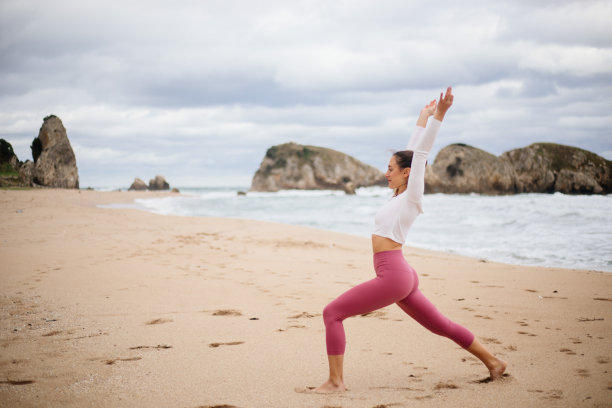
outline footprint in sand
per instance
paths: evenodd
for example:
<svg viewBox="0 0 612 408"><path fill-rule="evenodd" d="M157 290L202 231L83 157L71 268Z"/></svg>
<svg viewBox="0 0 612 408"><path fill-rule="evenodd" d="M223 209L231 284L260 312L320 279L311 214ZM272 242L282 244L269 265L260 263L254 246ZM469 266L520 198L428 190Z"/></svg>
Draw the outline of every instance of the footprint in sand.
<svg viewBox="0 0 612 408"><path fill-rule="evenodd" d="M292 316L287 317L290 319L309 318L320 316L320 314L312 314L307 312L303 312Z"/></svg>
<svg viewBox="0 0 612 408"><path fill-rule="evenodd" d="M307 326L301 325L291 325L284 329L277 329L278 332L283 332L293 328L307 328Z"/></svg>
<svg viewBox="0 0 612 408"><path fill-rule="evenodd" d="M173 346L162 344L159 345L155 346L140 346L130 347L129 350L152 349L158 349L156 350L169 349Z"/></svg>
<svg viewBox="0 0 612 408"><path fill-rule="evenodd" d="M239 408L237 407L232 405L222 404L220 405L205 405L207 406L202 405L195 408Z"/></svg>
<svg viewBox="0 0 612 408"><path fill-rule="evenodd" d="M146 322L146 323L144 324L149 325L163 324L166 323L174 321L172 319L168 319L158 318L159 319L154 319Z"/></svg>
<svg viewBox="0 0 612 408"><path fill-rule="evenodd" d="M535 334L522 331L518 331L520 332L516 332L519 334L526 335L533 337L538 336Z"/></svg>
<svg viewBox="0 0 612 408"><path fill-rule="evenodd" d="M103 362L108 365L113 365L118 361L126 361L124 362L131 361L137 361L142 359L142 357L131 357L129 358L124 358L108 359Z"/></svg>
<svg viewBox="0 0 612 408"><path fill-rule="evenodd" d="M590 375L589 370L585 369L576 369L575 371L578 376L587 378L591 376Z"/></svg>
<svg viewBox="0 0 612 408"><path fill-rule="evenodd" d="M603 318L591 318L579 317L577 320L580 322L587 322L602 321L605 319Z"/></svg>
<svg viewBox="0 0 612 408"><path fill-rule="evenodd" d="M610 360L609 357L604 356L601 356L597 357L597 362L600 364L608 364Z"/></svg>
<svg viewBox="0 0 612 408"><path fill-rule="evenodd" d="M559 351L568 355L576 355L576 351L575 353L573 350L566 348L561 348Z"/></svg>
<svg viewBox="0 0 612 408"><path fill-rule="evenodd" d="M62 331L58 331L57 330L53 331L46 333L41 336L45 337L48 337L57 335L62 333Z"/></svg>
<svg viewBox="0 0 612 408"><path fill-rule="evenodd" d="M547 391L536 389L534 390L528 390L528 392L532 393L541 394L541 399L557 400L563 398L563 391L561 390L553 390Z"/></svg>
<svg viewBox="0 0 612 408"><path fill-rule="evenodd" d="M451 382L439 382L434 386L434 390L447 389L458 389L459 387Z"/></svg>
<svg viewBox="0 0 612 408"><path fill-rule="evenodd" d="M486 338L482 338L483 343L488 344L502 344L502 342L495 338L488 338L484 337Z"/></svg>
<svg viewBox="0 0 612 408"><path fill-rule="evenodd" d="M6 379L8 380L4 380L0 381L0 384L4 384L16 386L32 384L36 382L33 380L14 380Z"/></svg>
<svg viewBox="0 0 612 408"><path fill-rule="evenodd" d="M419 375L409 374L408 377L411 382L421 382L425 381L421 378L423 376Z"/></svg>
<svg viewBox="0 0 612 408"><path fill-rule="evenodd" d="M382 320L387 320L386 316L386 312L381 310L377 310L375 311L366 313L359 315L362 317L374 317L378 318Z"/></svg>
<svg viewBox="0 0 612 408"><path fill-rule="evenodd" d="M415 391L422 392L426 390L422 389L407 387L396 387L384 386L380 386L378 387L369 387L370 390L384 390L403 391Z"/></svg>
<svg viewBox="0 0 612 408"><path fill-rule="evenodd" d="M232 309L224 309L220 310L217 310L212 313L213 316L242 316L242 314L240 311Z"/></svg>
<svg viewBox="0 0 612 408"><path fill-rule="evenodd" d="M298 387L294 388L294 391L297 393L312 394L316 393L315 392L316 387L313 387L310 386L306 387Z"/></svg>
<svg viewBox="0 0 612 408"><path fill-rule="evenodd" d="M239 345L244 343L244 341L237 341L233 342L223 342L211 343L210 342L209 347L214 348L216 348L220 346L224 346Z"/></svg>

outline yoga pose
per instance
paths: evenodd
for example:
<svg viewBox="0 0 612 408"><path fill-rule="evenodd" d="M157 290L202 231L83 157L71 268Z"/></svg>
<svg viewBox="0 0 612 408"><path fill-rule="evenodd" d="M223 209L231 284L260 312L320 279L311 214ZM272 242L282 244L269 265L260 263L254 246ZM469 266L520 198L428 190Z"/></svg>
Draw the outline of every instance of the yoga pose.
<svg viewBox="0 0 612 408"><path fill-rule="evenodd" d="M324 308L323 317L326 329L326 342L329 366L329 379L314 391L322 393L346 391L343 379L343 362L346 343L343 322L348 317L371 312L394 303L422 325L434 333L449 338L481 360L489 370L491 381L501 378L506 368L506 362L492 355L474 336L470 331L444 317L418 289L418 277L415 271L404 259L402 249L409 229L422 209L426 160L445 115L454 100L450 86L438 101L434 100L423 108L417 121L416 128L405 151L396 152L390 159L386 176L390 188L394 189L395 194L376 214L372 241L374 256L374 266L377 277L348 290ZM428 118L433 115L432 123L427 126Z"/></svg>

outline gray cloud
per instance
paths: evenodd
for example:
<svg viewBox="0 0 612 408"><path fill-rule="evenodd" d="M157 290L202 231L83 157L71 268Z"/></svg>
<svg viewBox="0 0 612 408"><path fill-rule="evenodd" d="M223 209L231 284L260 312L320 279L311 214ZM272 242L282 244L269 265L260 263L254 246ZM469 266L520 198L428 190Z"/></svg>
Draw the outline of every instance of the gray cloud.
<svg viewBox="0 0 612 408"><path fill-rule="evenodd" d="M336 148L383 168L390 149L401 148L419 109L448 85L453 85L457 100L435 147L455 142L469 143L496 154L538 141L550 141L579 146L608 156L612 148L612 107L607 97L612 89L612 30L608 27L612 11L609 1L555 1L447 2L364 1L180 1L174 2L130 0L111 4L88 1L55 1L45 7L32 0L5 0L0 3L0 136L10 141L21 159L29 158L29 145L46 114L54 113L63 120L75 149L83 185L128 184L135 175L146 178L162 172L177 183L248 183L268 146L290 140Z"/></svg>

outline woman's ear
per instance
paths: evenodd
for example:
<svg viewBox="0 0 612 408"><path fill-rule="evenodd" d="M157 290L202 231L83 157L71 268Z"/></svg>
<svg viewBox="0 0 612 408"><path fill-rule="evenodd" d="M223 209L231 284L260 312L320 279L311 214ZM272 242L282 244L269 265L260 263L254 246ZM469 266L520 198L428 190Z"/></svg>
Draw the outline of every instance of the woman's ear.
<svg viewBox="0 0 612 408"><path fill-rule="evenodd" d="M407 178L409 177L410 171L412 169L408 168L405 168L403 171L403 176Z"/></svg>

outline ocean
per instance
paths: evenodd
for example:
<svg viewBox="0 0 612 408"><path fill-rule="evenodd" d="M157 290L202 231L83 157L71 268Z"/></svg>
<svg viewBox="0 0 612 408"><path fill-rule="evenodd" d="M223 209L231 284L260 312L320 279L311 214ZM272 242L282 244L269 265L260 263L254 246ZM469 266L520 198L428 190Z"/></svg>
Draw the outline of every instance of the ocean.
<svg viewBox="0 0 612 408"><path fill-rule="evenodd" d="M528 194L501 196L429 194L424 197L424 214L417 218L408 236L406 245L511 264L544 266L612 272L612 196L572 196L558 194ZM311 227L367 237L371 235L374 216L379 207L390 198L391 192L387 187L359 188L355 196L336 191L308 191L290 190L273 193L250 192L245 195L238 195L240 188L181 188L182 196L162 198L138 199L129 207L166 215L226 217L270 221ZM127 207L124 205L111 205L106 207Z"/></svg>

